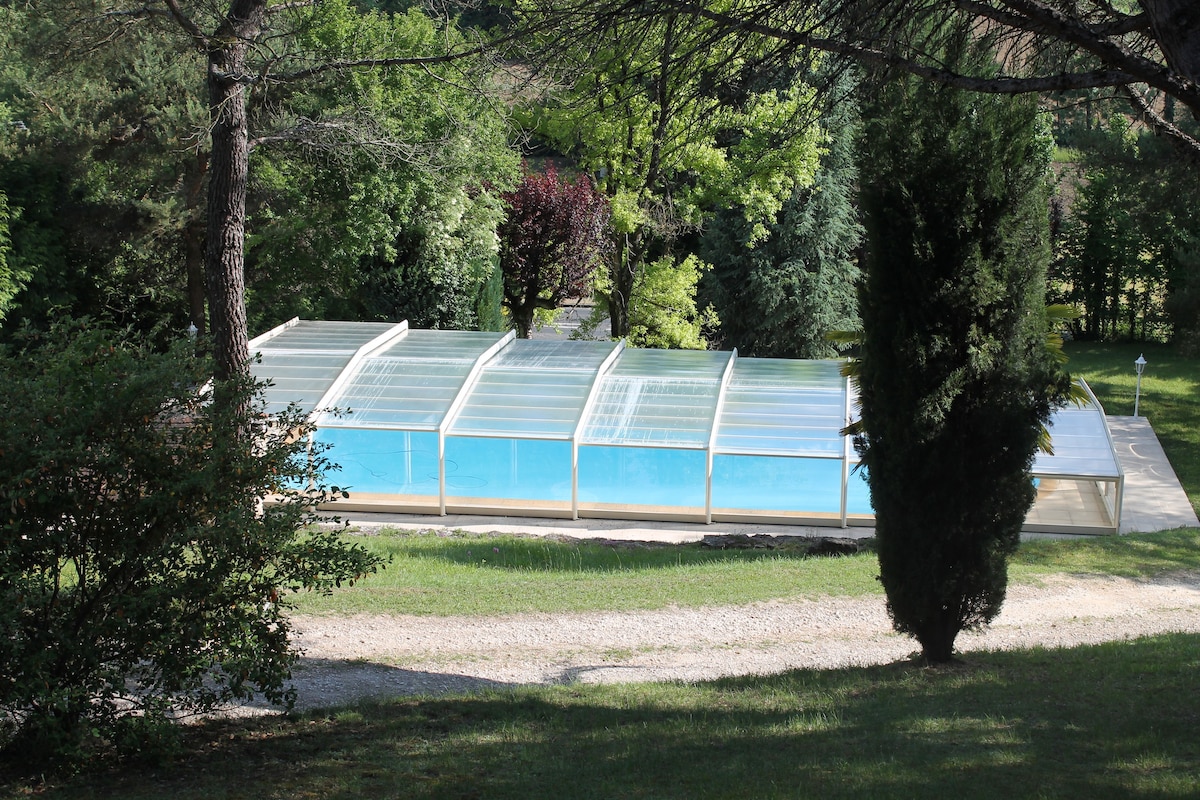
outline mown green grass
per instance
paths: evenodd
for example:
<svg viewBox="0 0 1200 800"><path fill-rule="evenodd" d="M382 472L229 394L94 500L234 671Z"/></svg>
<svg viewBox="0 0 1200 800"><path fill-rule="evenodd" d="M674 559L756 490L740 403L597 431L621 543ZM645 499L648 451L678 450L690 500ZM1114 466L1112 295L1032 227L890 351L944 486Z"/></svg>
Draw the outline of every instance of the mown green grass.
<svg viewBox="0 0 1200 800"><path fill-rule="evenodd" d="M1067 344L1068 369L1088 382L1109 415L1133 415L1137 380L1133 361L1143 354L1148 362L1142 380L1139 413L1150 421L1177 476L1194 507L1200 514L1200 359L1182 356L1172 346L1150 343L1103 344L1074 342Z"/></svg>
<svg viewBox="0 0 1200 800"><path fill-rule="evenodd" d="M1075 649L973 654L965 665L935 671L906 663L860 669L794 672L695 684L581 685L501 690L482 695L403 699L297 718L206 723L188 731L187 758L158 768L127 764L68 780L6 784L6 795L78 800L97 798L204 800L323 798L474 798L536 800L620 798L823 798L1173 798L1200 797L1200 696L1193 690L1200 665L1200 636L1179 634Z"/></svg>
<svg viewBox="0 0 1200 800"><path fill-rule="evenodd" d="M1200 572L1200 529L1185 528L1171 531L1117 536L1097 536L1067 540L1042 540L1024 541L1009 566L1010 581L1017 582L1032 580L1056 573L1112 575L1136 579L1151 579L1181 572Z"/></svg>
<svg viewBox="0 0 1200 800"><path fill-rule="evenodd" d="M796 551L712 550L696 545L637 547L526 537L386 531L378 536L351 536L354 540L392 560L381 572L329 596L299 595L296 610L308 614L353 614L481 615L532 612L651 609L672 606L708 606L827 596L858 596L881 593L876 557L870 553L834 558L807 558ZM1200 530L1186 529L1163 533L1024 542L1009 566L1013 581L1034 581L1045 575L1059 572L1116 574L1131 577L1153 577L1166 572L1200 571Z"/></svg>
<svg viewBox="0 0 1200 800"><path fill-rule="evenodd" d="M763 600L828 595L859 595L878 591L877 566L873 555L808 560L791 551L705 549L699 546L628 546L528 537L386 531L378 536L354 537L356 541L391 560L386 568L355 585L329 596L303 595L297 598L300 613L326 614L375 613L438 615L470 615L565 611L654 609L669 606L725 605Z"/></svg>

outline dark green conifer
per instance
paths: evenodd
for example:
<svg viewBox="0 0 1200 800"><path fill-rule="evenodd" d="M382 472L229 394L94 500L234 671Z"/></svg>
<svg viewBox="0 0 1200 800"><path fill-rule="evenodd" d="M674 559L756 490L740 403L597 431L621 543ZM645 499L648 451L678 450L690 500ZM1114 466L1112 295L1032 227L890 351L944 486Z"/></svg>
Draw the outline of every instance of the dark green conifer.
<svg viewBox="0 0 1200 800"><path fill-rule="evenodd" d="M1046 178L1050 144L1033 99L971 94L911 79L890 80L864 127L861 194L868 254L858 305L864 330L857 380L860 388L862 429L858 444L869 478L876 519L881 576L895 628L918 639L927 662L950 661L957 633L991 621L998 614L1006 592L1007 565L1036 492L1029 472L1041 432L1053 407L1063 399L1069 383L1046 348L1044 277L1048 260ZM966 44L947 61L973 57Z"/></svg>

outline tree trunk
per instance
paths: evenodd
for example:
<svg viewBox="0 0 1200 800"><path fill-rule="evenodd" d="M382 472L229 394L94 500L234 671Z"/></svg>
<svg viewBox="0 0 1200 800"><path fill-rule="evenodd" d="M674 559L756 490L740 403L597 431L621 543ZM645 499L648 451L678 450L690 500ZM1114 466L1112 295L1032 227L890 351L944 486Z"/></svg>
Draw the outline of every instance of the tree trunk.
<svg viewBox="0 0 1200 800"><path fill-rule="evenodd" d="M626 338L630 332L629 305L635 281L635 264L633 260L635 248L629 241L629 236L621 236L618 241L613 263L609 301L609 312L612 338Z"/></svg>
<svg viewBox="0 0 1200 800"><path fill-rule="evenodd" d="M186 204L188 220L183 233L188 305L190 323L195 326L199 335L204 335L207 329L206 316L206 300L204 262L205 219L200 209L203 192L204 179L208 164L208 154L199 154L197 158L194 172L186 176Z"/></svg>
<svg viewBox="0 0 1200 800"><path fill-rule="evenodd" d="M247 46L259 35L265 11L265 0L233 0L228 16L211 42L208 58L208 84L212 143L209 177L205 263L216 379L222 382L248 373L248 335L244 296L245 215L248 173L249 142L246 106L245 61Z"/></svg>
<svg viewBox="0 0 1200 800"><path fill-rule="evenodd" d="M1200 83L1200 5L1194 0L1141 0L1141 4L1147 13L1153 31L1169 67L1196 83ZM1200 115L1200 109L1192 108L1193 114Z"/></svg>
<svg viewBox="0 0 1200 800"><path fill-rule="evenodd" d="M933 665L951 663L954 659L954 643L959 630L959 623L949 613L933 621L923 630L919 632L917 636L922 648L922 659L927 663Z"/></svg>
<svg viewBox="0 0 1200 800"><path fill-rule="evenodd" d="M519 308L511 306L510 311L512 315L514 329L518 338L525 339L531 339L534 316L534 310L532 306L525 305Z"/></svg>

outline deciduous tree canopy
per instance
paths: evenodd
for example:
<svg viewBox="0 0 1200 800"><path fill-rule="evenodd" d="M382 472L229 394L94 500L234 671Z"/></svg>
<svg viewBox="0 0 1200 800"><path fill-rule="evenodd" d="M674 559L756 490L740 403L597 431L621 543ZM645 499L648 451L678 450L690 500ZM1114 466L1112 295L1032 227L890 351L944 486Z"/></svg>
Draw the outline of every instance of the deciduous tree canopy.
<svg viewBox="0 0 1200 800"><path fill-rule="evenodd" d="M193 356L186 340L164 354L102 328L61 326L31 339L16 351L0 350L0 509L0 748L25 749L28 755L73 757L92 743L139 744L140 735L178 712L199 712L259 694L279 703L291 700L286 680L298 655L290 638L288 595L301 590L325 591L374 570L379 560L331 531L305 531L313 504L328 496L322 477L325 459L310 461L305 416L295 411L267 419L249 382L238 382L239 402L217 405L203 389L211 365ZM245 408L252 417L230 421L222 417ZM250 431L247 438L226 436L230 428Z"/></svg>
<svg viewBox="0 0 1200 800"><path fill-rule="evenodd" d="M502 195L506 208L506 217L497 230L500 241L500 264L504 278L504 303L511 313L514 327L522 339L530 336L537 308L553 310L569 297L584 297L590 290L594 273L603 266L612 244L609 202L583 175L572 181L560 179L555 169L551 167L543 173L528 173L518 187Z"/></svg>
<svg viewBox="0 0 1200 800"><path fill-rule="evenodd" d="M690 17L693 27L706 31L709 43L695 43L700 49L720 42L773 41L771 57L791 54L798 50L820 51L849 56L867 64L896 68L932 80L970 90L1006 94L1109 87L1126 95L1140 115L1200 158L1200 144L1160 114L1159 97L1170 96L1200 116L1200 7L1192 0L1141 0L1125 3L1096 0L1068 3L1039 0L721 0L611 0L565 3L533 0L542 21L589 35L661 17ZM997 72L948 65L939 56L941 42L964 22L978 35L987 34L995 44L1003 69Z"/></svg>
<svg viewBox="0 0 1200 800"><path fill-rule="evenodd" d="M665 13L661 16L614 18L612 30L594 39L574 36L568 29L543 43L542 54L564 53L554 66L574 64L567 88L547 94L532 112L535 131L595 177L599 188L611 198L617 241L608 286L608 307L614 336L628 336L632 330L631 311L639 287L648 287L640 273L652 262L660 272L686 260L675 244L683 234L698 230L718 208L738 208L749 222L754 240L761 239L794 189L809 185L817 166L820 134L813 120L812 93L791 61L764 72L754 68L762 50L714 37L713 26L688 14Z"/></svg>

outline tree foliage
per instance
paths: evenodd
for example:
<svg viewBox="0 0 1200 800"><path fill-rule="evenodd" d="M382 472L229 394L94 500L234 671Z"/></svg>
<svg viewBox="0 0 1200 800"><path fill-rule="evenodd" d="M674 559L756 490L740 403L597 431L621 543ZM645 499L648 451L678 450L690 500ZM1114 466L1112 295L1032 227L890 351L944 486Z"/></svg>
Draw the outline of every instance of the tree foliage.
<svg viewBox="0 0 1200 800"><path fill-rule="evenodd" d="M430 65L423 69L378 69L332 70L292 86L287 114L255 120L264 131L252 153L249 202L255 223L248 238L247 279L253 290L248 311L261 329L297 314L321 317L394 320L402 317L421 327L472 328L479 323L477 307L495 264L497 249L495 230L503 214L497 190L510 186L519 163L508 143L506 120L481 82L489 66L478 59L466 58L452 65ZM414 9L394 14L363 14L345 5L336 13L324 8L321 22L305 30L302 47L334 60L338 53L387 52L429 52L463 46L464 34Z"/></svg>
<svg viewBox="0 0 1200 800"><path fill-rule="evenodd" d="M9 257L11 248L10 225L12 213L8 204L6 195L0 190L0 319L2 321L11 304L13 297L23 288L22 284L28 277L17 272L9 263Z"/></svg>
<svg viewBox="0 0 1200 800"><path fill-rule="evenodd" d="M287 149L302 158L337 161L339 154L355 151L379 167L378 175L394 164L414 164L436 176L447 153L470 158L494 151L472 139L478 116L454 116L455 104L427 103L428 97L451 96L462 86L468 94L481 87L490 65L478 57L480 49L464 39L448 20L436 22L415 8L396 13L363 12L347 0L316 3L272 3L262 0L117 2L100 9L83 0L28 7L28 19L52 28L41 44L42 58L57 64L87 63L113 52L130 52L135 40L151 40L151 53L164 60L176 59L193 80L191 93L206 118L195 128L197 152L203 152L203 259L209 325L218 378L225 379L244 372L248 334L245 302L248 223L253 221L253 158L267 147ZM370 216L371 193L351 191L341 197L354 199L355 219L343 232L363 234L375 245L379 217ZM387 255L388 239L382 246L362 248L362 237L346 241L360 246L353 258L378 250ZM414 90L411 74L418 74L427 91ZM435 128L424 123L439 115L447 120ZM321 238L314 237L298 249L304 253ZM417 119L415 138L405 123ZM268 251L258 264L270 262Z"/></svg>
<svg viewBox="0 0 1200 800"><path fill-rule="evenodd" d="M525 0L538 11L541 24L555 27L563 38L605 37L613 31L652 25L662 19L679 19L691 29L704 32L693 46L701 50L743 46L765 47L761 60L793 57L797 52L820 51L848 57L875 68L887 68L967 90L1000 94L1043 93L1073 89L1108 88L1125 96L1138 116L1180 145L1195 160L1200 160L1200 142L1160 114L1162 97L1173 98L1200 117L1200 15L1193 0L1142 0L1118 3L1099 0L1065 3L1040 0L711 0L702 3L695 0ZM1003 68L999 70L974 64L948 65L939 56L965 24L991 38Z"/></svg>
<svg viewBox="0 0 1200 800"><path fill-rule="evenodd" d="M535 311L539 309L556 309L565 299L584 296L591 288L594 274L604 263L612 242L609 202L583 175L572 181L560 179L554 167L550 165L544 173L529 172L515 189L502 194L507 216L497 230L500 241L499 261L504 278L504 304L510 313L519 337L527 338L531 335Z"/></svg>
<svg viewBox="0 0 1200 800"><path fill-rule="evenodd" d="M297 656L287 614L289 594L306 590L325 591L376 569L377 559L331 532L303 531L314 503L333 490L319 482L326 462L316 456L316 488L307 488L314 469L307 452L307 423L296 411L270 418L259 414L256 387L241 384L246 404L216 405L202 385L211 366L192 355L187 342L163 354L100 327L60 325L0 354L0 415L0 632L0 745L25 756L73 758L103 740L136 750L146 734L173 714L201 712L258 694L285 705L293 699L285 680ZM231 422L220 418L245 406L253 417ZM233 427L251 432L245 439L223 435Z"/></svg>
<svg viewBox="0 0 1200 800"><path fill-rule="evenodd" d="M862 200L867 237L867 268L859 299L864 331L857 370L862 428L857 443L868 475L876 522L881 576L896 629L917 637L927 661L950 660L957 633L993 620L1005 598L1007 557L1014 551L1035 491L1029 472L1042 429L1054 405L1065 398L1069 383L1047 350L1043 279L1048 259L1046 185L1050 140L1032 100L980 95L909 79L888 83L864 130ZM973 56L963 48L946 56L951 65Z"/></svg>
<svg viewBox="0 0 1200 800"><path fill-rule="evenodd" d="M149 328L168 320L177 331L187 326L188 268L202 308L202 184L205 155L192 138L204 129L204 105L196 99L200 62L190 53L164 49L162 38L149 28L133 31L117 45L90 53L87 58L59 58L54 43L64 32L67 4L46 4L35 9L19 5L0 8L3 47L0 51L0 105L4 105L5 126L0 132L0 183L14 209L14 266L27 290L14 296L9 333L25 320L46 325L60 307L79 314L106 314L122 323Z"/></svg>
<svg viewBox="0 0 1200 800"><path fill-rule="evenodd" d="M637 347L668 349L707 349L710 338L719 327L720 321L711 306L700 306L697 301L697 286L712 267L693 254L678 261L668 254L646 265L639 275L634 288L633 303L630 308L630 322L629 343Z"/></svg>
<svg viewBox="0 0 1200 800"><path fill-rule="evenodd" d="M246 102L248 158L245 258L247 326L262 330L292 316L392 319L396 313L435 327L473 327L484 285L494 269L499 202L482 184L507 186L518 163L508 144L506 122L477 80L489 67L478 57L419 69L345 64L345 57L374 53L434 52L463 45L462 34L413 9L394 14L365 14L352 4L336 1L271 18L279 36L269 69L287 71L323 58L346 67L302 76L294 83L252 80ZM15 264L31 288L16 299L19 318L46 323L60 306L78 314L102 315L144 330L183 330L189 321L206 330L203 256L210 149L204 56L170 19L141 7L106 16L84 13L78 3L66 3L0 8L7 47L0 55L0 99L22 126L0 129L0 189L7 191L17 214L14 236L20 248Z"/></svg>
<svg viewBox="0 0 1200 800"><path fill-rule="evenodd" d="M714 266L701 281L701 298L712 305L720 321L720 338L724 347L736 348L746 356L797 358L832 358L838 353L827 334L858 329L856 286L860 274L856 255L863 235L854 198L858 175L855 149L858 133L856 104L847 98L823 117L821 125L827 139L820 166L810 186L794 190L765 239L755 244L753 227L738 210L719 212L704 230L700 254Z"/></svg>
<svg viewBox="0 0 1200 800"><path fill-rule="evenodd" d="M1185 338L1196 325L1196 308L1189 287L1200 285L1200 277L1189 254L1200 235L1200 193L1194 181L1182 180L1172 149L1159 138L1117 116L1106 116L1096 113L1084 129L1078 124L1066 128L1060 135L1073 146L1079 171L1067 182L1066 193L1070 199L1050 287L1056 301L1073 304L1082 311L1074 332L1082 337L1104 339L1123 337L1145 339ZM1195 130L1195 124L1181 121L1179 126Z"/></svg>
<svg viewBox="0 0 1200 800"><path fill-rule="evenodd" d="M544 97L531 116L534 130L596 178L599 189L611 198L616 238L606 298L614 337L629 335L636 287L653 285L639 278L645 266L671 254L680 235L696 231L716 209L739 207L759 239L796 186L808 185L817 164L819 132L811 123L811 90L793 77L796 69L758 72L754 49L720 45L707 49L708 25L684 15L667 14L639 25L615 23L609 34L592 41L575 40L568 58L580 68L561 79L569 85ZM547 52L558 52L554 43L546 42Z"/></svg>

